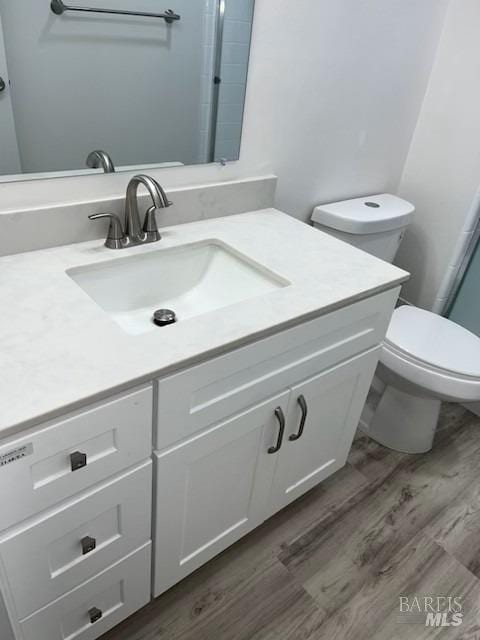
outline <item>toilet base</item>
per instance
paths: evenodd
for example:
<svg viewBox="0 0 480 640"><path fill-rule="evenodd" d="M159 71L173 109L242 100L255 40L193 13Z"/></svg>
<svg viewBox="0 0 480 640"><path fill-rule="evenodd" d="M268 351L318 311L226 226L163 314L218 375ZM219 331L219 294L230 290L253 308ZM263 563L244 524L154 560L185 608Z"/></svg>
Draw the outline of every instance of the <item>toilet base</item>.
<svg viewBox="0 0 480 640"><path fill-rule="evenodd" d="M370 437L386 447L405 453L424 453L431 450L440 412L441 400L433 397L420 397L400 390L392 386L387 385L366 431Z"/></svg>

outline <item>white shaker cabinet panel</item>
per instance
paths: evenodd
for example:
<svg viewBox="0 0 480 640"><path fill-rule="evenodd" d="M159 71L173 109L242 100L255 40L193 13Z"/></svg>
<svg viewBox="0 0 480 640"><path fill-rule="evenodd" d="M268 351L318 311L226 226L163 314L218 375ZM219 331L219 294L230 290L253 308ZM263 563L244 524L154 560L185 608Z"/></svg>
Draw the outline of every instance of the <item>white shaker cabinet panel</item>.
<svg viewBox="0 0 480 640"><path fill-rule="evenodd" d="M345 464L358 422L378 360L380 346L306 381L292 388L289 402L287 428L282 448L279 455L270 502L270 515L281 509L333 473Z"/></svg>
<svg viewBox="0 0 480 640"><path fill-rule="evenodd" d="M1 640L15 640L14 632L7 610L2 593L0 588L0 636Z"/></svg>
<svg viewBox="0 0 480 640"><path fill-rule="evenodd" d="M154 595L160 594L261 523L264 519L277 457L276 453L270 453L277 443L287 407L288 393L283 393L249 410L215 426L200 436L172 449L156 455L156 533Z"/></svg>
<svg viewBox="0 0 480 640"><path fill-rule="evenodd" d="M16 528L0 538L0 557L18 617L23 618L84 582L148 541L151 536L151 501L152 463L149 461L59 507L46 512L39 517L30 521L22 528Z"/></svg>
<svg viewBox="0 0 480 640"><path fill-rule="evenodd" d="M158 423L155 436L155 449L162 450L191 436L217 422L257 404L267 398L341 362L380 344L383 340L398 293L396 289L372 297L302 324L159 380L158 389Z"/></svg>
<svg viewBox="0 0 480 640"><path fill-rule="evenodd" d="M150 542L103 572L21 622L21 629L25 640L94 640L148 603L150 599L151 551Z"/></svg>
<svg viewBox="0 0 480 640"><path fill-rule="evenodd" d="M11 438L0 445L0 531L5 529L68 498L151 456L152 390L150 386L84 409L74 414L38 427L19 438Z"/></svg>

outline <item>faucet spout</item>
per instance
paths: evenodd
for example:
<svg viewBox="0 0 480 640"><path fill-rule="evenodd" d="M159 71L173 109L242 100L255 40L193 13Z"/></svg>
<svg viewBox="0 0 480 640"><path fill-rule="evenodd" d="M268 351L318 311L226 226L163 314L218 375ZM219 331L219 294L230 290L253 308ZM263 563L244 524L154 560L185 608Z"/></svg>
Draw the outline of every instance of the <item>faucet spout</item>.
<svg viewBox="0 0 480 640"><path fill-rule="evenodd" d="M125 223L125 230L126 234L131 240L141 242L145 241L145 234L142 230L138 208L138 189L140 185L143 185L149 193L155 209L167 208L172 204L169 200L165 192L158 182L152 178L142 174L133 177L128 184L126 198Z"/></svg>
<svg viewBox="0 0 480 640"><path fill-rule="evenodd" d="M113 162L109 154L102 150L96 150L91 152L88 156L86 161L86 165L90 168L97 168L101 167L105 173L115 173L115 168Z"/></svg>

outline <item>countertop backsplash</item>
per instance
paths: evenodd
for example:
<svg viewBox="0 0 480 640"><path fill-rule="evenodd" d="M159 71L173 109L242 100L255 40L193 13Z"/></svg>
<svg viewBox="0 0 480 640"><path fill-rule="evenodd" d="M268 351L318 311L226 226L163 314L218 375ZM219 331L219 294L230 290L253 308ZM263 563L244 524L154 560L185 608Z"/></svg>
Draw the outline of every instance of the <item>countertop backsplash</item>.
<svg viewBox="0 0 480 640"><path fill-rule="evenodd" d="M125 203L125 192L117 197L101 200L86 200L82 202L68 203L53 206L14 211L0 212L0 256L10 255L106 237L107 223L90 222L88 215L96 213L115 213L123 218ZM272 175L268 175L227 182L171 189L165 188L173 205L157 216L158 227L162 227L231 215L273 207L277 178ZM139 191L139 205L140 211L150 205L149 196Z"/></svg>

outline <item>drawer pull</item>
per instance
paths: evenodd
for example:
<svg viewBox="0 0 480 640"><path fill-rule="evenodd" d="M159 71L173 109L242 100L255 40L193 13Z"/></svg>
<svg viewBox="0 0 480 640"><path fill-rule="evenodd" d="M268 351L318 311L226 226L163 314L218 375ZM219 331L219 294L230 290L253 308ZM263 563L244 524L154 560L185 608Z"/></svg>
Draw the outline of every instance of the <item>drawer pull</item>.
<svg viewBox="0 0 480 640"><path fill-rule="evenodd" d="M294 441L300 439L303 434L305 426L308 413L308 407L304 396L300 395L297 400L302 412L302 415L299 427L298 433L290 435L289 440Z"/></svg>
<svg viewBox="0 0 480 640"><path fill-rule="evenodd" d="M95 550L96 546L96 539L89 536L87 536L81 539L82 553L84 555L86 555L90 553Z"/></svg>
<svg viewBox="0 0 480 640"><path fill-rule="evenodd" d="M281 448L285 429L285 417L283 411L281 407L277 407L275 410L275 415L278 421L279 425L279 431L278 435L277 444L269 448L268 451L269 454L274 454L278 452Z"/></svg>
<svg viewBox="0 0 480 640"><path fill-rule="evenodd" d="M77 451L70 454L71 468L72 472L78 470L87 466L87 454Z"/></svg>
<svg viewBox="0 0 480 640"><path fill-rule="evenodd" d="M95 607L92 608L87 611L92 625L102 618L103 614L101 610Z"/></svg>

